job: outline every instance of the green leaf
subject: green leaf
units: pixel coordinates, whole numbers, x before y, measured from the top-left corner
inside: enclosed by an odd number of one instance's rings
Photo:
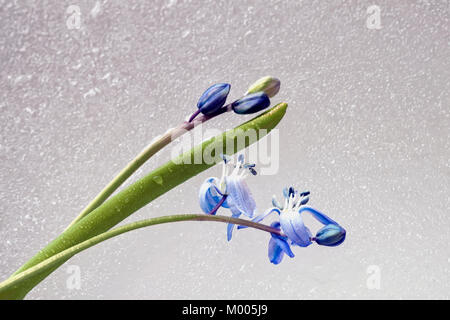
[[[214,150],[224,150],[228,154],[235,153],[260,139],[276,126],[285,114],[287,103],[280,103],[262,114],[229,131],[210,139],[195,147],[178,158],[163,165],[125,189],[105,202],[76,224],[72,226],[51,242],[13,274],[14,276],[63,251],[80,243],[105,232],[150,202],[192,177],[204,171],[216,163],[208,163],[199,155],[208,150],[212,150],[215,157],[220,162],[219,154],[214,154]],[[31,289],[48,276],[52,272],[70,258],[70,255],[50,268],[29,278],[17,285],[12,285],[0,291],[0,299],[22,299]],[[247,136],[248,132],[257,132],[256,139],[252,139]],[[198,159],[202,161],[198,164],[188,164],[196,163]]]

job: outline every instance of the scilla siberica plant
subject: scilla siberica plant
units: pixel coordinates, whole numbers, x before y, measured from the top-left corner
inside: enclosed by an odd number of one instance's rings
[[[228,155],[217,155],[216,163],[223,161],[223,169],[221,178],[208,178],[200,188],[199,192],[201,209],[208,214],[186,214],[163,216],[139,221],[113,228],[117,224],[144,206],[173,188],[214,165],[204,161],[199,164],[170,161],[150,173],[113,196],[112,195],[130,176],[150,158],[164,147],[199,124],[231,111],[241,115],[256,113],[269,107],[271,98],[277,94],[280,88],[280,81],[273,77],[264,77],[255,82],[242,97],[230,103],[225,104],[231,88],[229,83],[218,83],[208,88],[201,96],[197,104],[197,110],[178,126],[159,136],[123,169],[79,214],[62,233],[16,271],[11,277],[0,283],[0,299],[22,299],[31,290],[55,270],[76,254],[103,241],[129,231],[158,224],[182,221],[209,221],[227,223],[227,238],[231,240],[234,224],[240,228],[249,227],[270,233],[269,248],[269,260],[276,264],[280,262],[284,254],[294,257],[289,245],[307,246],[314,241],[320,245],[335,246],[343,242],[345,235],[345,230],[328,217],[314,209],[305,206],[307,197],[306,193],[299,194],[291,188],[285,192],[285,206],[276,205],[262,215],[256,216],[256,204],[245,181],[247,174],[256,175],[255,164],[245,163],[244,158],[241,154],[234,165],[230,155],[248,146],[252,142],[246,141],[242,147],[233,143],[249,130],[255,130],[259,140],[278,124],[286,112],[287,103],[280,103],[252,119],[235,128],[202,143],[180,157],[192,158],[197,150],[216,149],[230,143],[234,146]],[[313,238],[302,220],[303,212],[309,212],[325,226]],[[259,223],[271,212],[278,212],[279,220],[267,225]],[[231,217],[215,215],[220,207],[231,210]]]

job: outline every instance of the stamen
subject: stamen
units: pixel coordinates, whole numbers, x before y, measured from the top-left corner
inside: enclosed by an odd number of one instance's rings
[[[293,187],[289,187],[289,193],[288,191],[289,196],[296,194],[295,193],[295,191]]]
[[[234,168],[230,176],[237,176],[239,172],[240,167],[236,165],[234,165]]]
[[[300,201],[299,206],[307,204],[309,200],[309,197],[305,197],[305,198],[301,200],[303,201]]]
[[[273,206],[279,208],[277,209],[283,210],[283,207],[281,205],[278,201],[275,195],[273,195],[272,200],[272,204]]]
[[[288,188],[286,187],[284,188],[283,189],[283,195],[286,200],[288,197]]]
[[[288,197],[285,197],[284,205],[283,208],[286,209],[288,208]]]

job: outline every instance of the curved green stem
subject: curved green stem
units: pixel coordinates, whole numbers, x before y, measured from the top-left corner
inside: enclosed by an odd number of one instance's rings
[[[65,231],[75,224],[99,206],[111,195],[139,168],[150,158],[164,147],[185,133],[193,129],[197,125],[231,110],[231,104],[230,104],[220,109],[220,111],[212,115],[201,115],[193,120],[192,122],[184,122],[180,125],[167,131],[165,134],[159,137],[149,145],[130,162],[127,165],[84,209],[81,212],[66,228]]]
[[[8,279],[0,284],[0,299],[4,298],[8,298],[7,293],[12,289],[20,286],[28,280],[36,276],[44,273],[56,266],[66,261],[76,254],[106,240],[124,233],[141,228],[149,226],[173,222],[186,221],[207,221],[229,223],[251,227],[257,229],[271,233],[282,235],[279,229],[273,228],[269,226],[241,219],[217,215],[217,216],[202,214],[187,214],[183,215],[173,215],[153,218],[139,221],[124,225],[98,235],[71,247],[58,253],[30,268]]]

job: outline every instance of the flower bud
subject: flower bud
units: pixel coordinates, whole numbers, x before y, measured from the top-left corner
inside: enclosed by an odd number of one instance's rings
[[[346,236],[346,232],[343,228],[338,225],[334,224],[328,224],[318,231],[316,235],[315,240],[319,245],[330,246],[335,246],[339,245],[344,241]]]
[[[257,93],[249,94],[238,100],[232,103],[232,107],[235,113],[242,114],[249,114],[257,112],[262,110],[266,108],[270,105],[270,101],[268,95],[263,92],[259,92]]]
[[[261,78],[251,85],[245,95],[258,92],[264,92],[266,93],[268,97],[272,97],[276,95],[278,92],[280,88],[280,80],[276,78],[270,76],[266,76],[266,77]]]
[[[203,93],[198,102],[197,106],[201,113],[206,114],[211,114],[215,112],[221,108],[225,103],[225,102],[230,90],[230,84],[224,83],[218,83],[210,87]]]

